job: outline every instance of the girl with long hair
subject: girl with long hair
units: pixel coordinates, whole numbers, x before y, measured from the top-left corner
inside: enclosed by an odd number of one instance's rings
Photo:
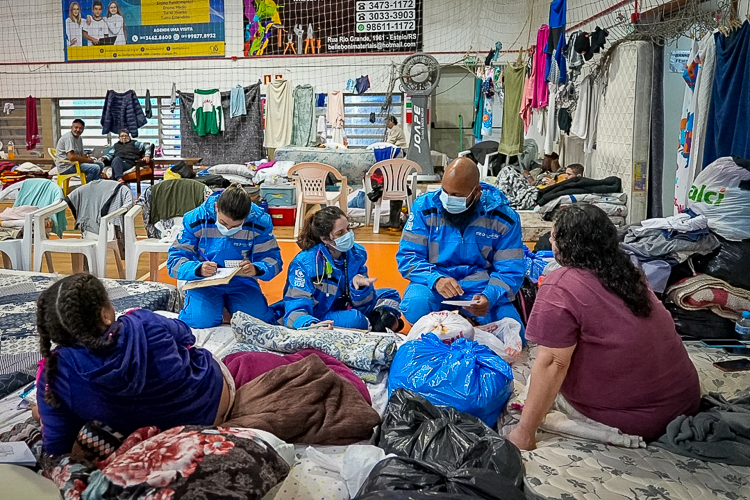
[[[189,327],[180,321],[166,318],[144,309],[134,310],[116,319],[114,308],[101,281],[89,274],[77,274],[59,280],[41,294],[37,303],[37,327],[40,339],[40,351],[44,359],[44,368],[37,384],[37,399],[45,451],[53,456],[70,453],[79,430],[88,421],[99,421],[126,436],[140,427],[153,425],[165,429],[180,425],[212,425],[223,422],[230,407],[234,383],[230,374],[207,350],[191,347],[197,342]]]
[[[387,328],[397,330],[404,325],[400,319],[400,295],[396,290],[388,288],[376,289],[374,283],[376,279],[368,276],[366,249],[354,241],[354,236],[345,213],[339,207],[329,206],[307,217],[298,239],[298,244],[302,250],[294,259],[289,267],[283,302],[284,310],[283,322],[285,326],[296,329],[314,327],[332,328],[336,327],[383,331]]]
[[[676,331],[671,315],[650,289],[645,277],[620,247],[615,226],[600,208],[586,204],[576,204],[560,210],[553,227],[550,240],[556,260],[563,266],[548,275],[539,290],[526,331],[527,339],[538,344],[537,356],[532,369],[528,396],[519,424],[508,436],[519,448],[529,450],[535,448],[535,433],[559,393],[577,410],[587,417],[630,434],[653,440],[661,436],[676,416],[696,414],[700,400],[700,389],[697,373]]]
[[[123,16],[119,4],[113,0],[108,3],[106,18],[105,19],[107,26],[109,36],[117,36],[113,45],[122,45],[126,44],[126,29]]]
[[[81,8],[79,2],[73,1],[69,7],[69,15],[65,22],[67,42],[68,47],[78,47],[82,46],[83,34]]]

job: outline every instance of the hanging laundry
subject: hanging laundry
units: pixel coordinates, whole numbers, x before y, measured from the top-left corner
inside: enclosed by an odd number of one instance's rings
[[[550,5],[549,22],[550,33],[548,42],[546,48],[546,53],[551,56],[558,47],[560,38],[564,35],[566,20],[566,0],[553,0]]]
[[[687,85],[684,91],[678,146],[674,199],[674,215],[680,213],[686,206],[688,199],[688,192],[693,181],[693,177],[688,172],[689,159],[691,152],[694,112],[696,103],[693,98],[694,87],[700,68],[700,60],[696,59],[698,50],[697,42],[693,41],[690,54],[688,58],[688,64],[684,71],[683,77]]]
[[[9,115],[13,112],[15,108],[13,103],[7,102],[5,102],[3,110],[4,114]]]
[[[476,78],[475,89],[474,111],[475,117],[474,121],[473,134],[476,140],[477,141],[481,141],[482,121],[482,117],[484,109],[484,101],[485,97],[482,91],[482,86],[483,82],[481,78]]]
[[[201,137],[210,134],[218,134],[224,131],[224,116],[221,104],[221,95],[218,89],[204,90],[196,89],[194,95],[194,99],[191,111],[191,119],[194,131]]]
[[[535,58],[533,56],[528,59],[525,81],[524,80],[524,85],[520,113],[524,127],[524,132],[528,132],[530,126],[532,121],[532,111],[534,96],[534,91],[536,72]]]
[[[152,117],[152,108],[150,91],[151,90],[147,89],[145,97],[145,105],[144,112],[147,119],[151,119]]]
[[[734,155],[744,158],[750,158],[750,136],[746,133],[750,126],[750,87],[747,83],[750,79],[750,65],[748,56],[750,49],[750,26],[746,20],[741,28],[731,33],[728,37],[719,32],[715,33],[716,47],[716,70],[709,114],[703,163],[704,168],[720,157]]]
[[[325,144],[327,141],[327,130],[326,121],[325,117],[321,115],[318,118],[316,130],[317,136],[317,140],[318,144]]]
[[[494,98],[485,98],[482,116],[482,128],[481,133],[482,137],[486,137],[492,135],[493,113],[493,104]]]
[[[326,94],[324,93],[319,93],[317,94],[316,95],[316,107],[324,107],[326,103]]]
[[[40,139],[38,129],[37,108],[36,97],[28,96],[25,103],[26,111],[26,150],[34,150],[40,142]]]
[[[307,147],[316,145],[316,125],[314,120],[315,116],[314,88],[310,85],[302,85],[296,87],[293,92],[294,103],[293,112],[293,124],[291,144],[295,146]]]
[[[716,68],[716,43],[713,33],[708,33],[699,43],[698,55],[700,66],[693,94],[693,99],[696,104],[694,108],[693,127],[693,140],[688,165],[688,177],[694,179],[702,171],[708,120]]]
[[[133,90],[129,90],[123,93],[118,93],[113,90],[109,90],[106,95],[101,118],[102,134],[117,133],[122,129],[127,129],[132,137],[138,137],[139,133],[138,129],[147,123],[147,119],[141,106],[137,95]]]
[[[564,56],[564,49],[566,45],[564,33],[562,33],[559,37],[555,50],[547,56],[548,60],[548,68],[547,81],[551,83],[556,83],[565,84],[568,80],[566,60]]]
[[[370,81],[368,75],[363,75],[356,79],[355,87],[357,94],[362,94],[367,91],[370,87]]]
[[[525,73],[525,64],[510,64],[505,67],[503,74],[505,96],[503,106],[503,116],[501,140],[498,149],[499,153],[510,156],[518,155],[524,151],[524,124],[519,112],[521,108],[521,103],[524,89]]]
[[[532,103],[532,108],[537,109],[547,106],[548,102],[548,88],[546,80],[547,70],[547,57],[545,51],[548,42],[549,32],[549,26],[543,24],[538,32],[535,59],[535,68],[534,95]]]
[[[558,85],[555,83],[549,83],[549,100],[546,118],[545,139],[543,151],[546,156],[555,152],[555,147],[559,140],[559,129],[557,123],[557,91]]]
[[[290,82],[286,80],[275,80],[267,85],[267,91],[266,124],[265,130],[264,147],[269,148],[278,148],[290,145],[292,135],[293,105],[292,90]]]
[[[245,98],[244,91],[241,85],[238,85],[230,90],[230,119],[235,117],[244,116],[247,112],[245,102]]]
[[[347,93],[354,93],[356,89],[356,84],[354,79],[348,79],[345,89],[346,94]]]
[[[173,82],[172,84],[170,96],[170,113],[174,113],[175,110],[177,105],[177,92],[176,83]]]
[[[591,87],[593,78],[588,76],[582,80],[578,88],[578,100],[570,130],[570,134],[584,140],[587,138],[588,130],[588,123],[590,108]]]
[[[328,100],[327,119],[330,124],[331,122],[333,137],[333,142],[340,144],[344,144],[345,139],[344,134],[345,115],[344,112],[344,95],[342,91],[334,90],[328,94]]]
[[[567,62],[570,80],[575,81],[578,77],[584,64],[584,57],[574,49],[576,42],[579,36],[582,36],[583,32],[579,31],[575,31],[570,35],[563,51],[563,55]]]

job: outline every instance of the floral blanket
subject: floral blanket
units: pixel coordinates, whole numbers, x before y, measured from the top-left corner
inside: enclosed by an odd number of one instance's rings
[[[66,500],[92,499],[113,500],[172,500],[192,498],[261,498],[289,473],[290,467],[273,448],[249,429],[220,428],[207,428],[196,426],[179,426],[161,433],[154,427],[142,428],[130,435],[118,450],[98,464],[72,462],[69,456],[64,458],[49,474]]]
[[[232,318],[231,325],[239,343],[226,355],[244,351],[287,353],[293,353],[307,349],[316,349],[337,359],[351,368],[364,382],[375,383],[380,371],[389,367],[394,356],[400,339],[397,334],[385,334],[336,329],[296,330],[277,325],[270,325],[242,312],[236,312]]]

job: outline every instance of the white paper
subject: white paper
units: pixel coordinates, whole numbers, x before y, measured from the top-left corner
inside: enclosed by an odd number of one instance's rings
[[[203,282],[207,282],[216,280],[220,280],[228,277],[234,272],[233,268],[223,267],[225,268],[217,268],[216,274],[209,277],[202,278],[200,281]]]
[[[462,306],[462,307],[474,305],[479,304],[479,300],[448,300],[441,302],[446,305]]]
[[[32,466],[36,464],[36,459],[25,442],[4,442],[0,444],[0,463],[5,463],[21,465]]]

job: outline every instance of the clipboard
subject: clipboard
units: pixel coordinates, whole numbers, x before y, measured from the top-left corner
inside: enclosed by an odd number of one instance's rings
[[[188,290],[220,285],[228,284],[231,280],[241,269],[240,267],[235,267],[233,268],[218,268],[216,274],[212,276],[189,281],[183,286],[183,290]]]

